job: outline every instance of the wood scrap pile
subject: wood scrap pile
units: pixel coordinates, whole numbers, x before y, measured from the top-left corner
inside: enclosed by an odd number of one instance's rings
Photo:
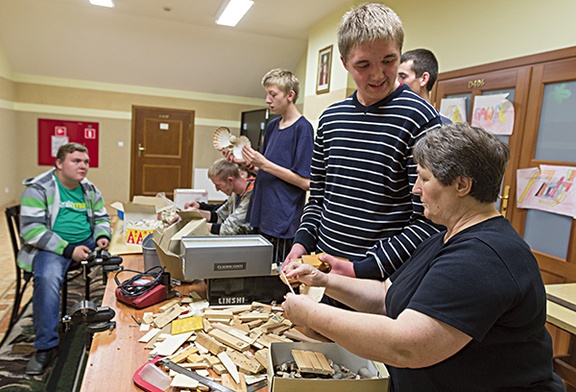
[[[267,367],[269,366],[268,353],[272,342],[292,342],[297,341],[318,342],[296,330],[291,322],[283,317],[282,307],[255,302],[250,305],[238,306],[231,306],[227,308],[210,308],[206,301],[192,301],[191,297],[171,301],[160,307],[157,314],[145,313],[140,323],[140,329],[147,332],[139,341],[152,351],[150,357],[161,356],[187,369],[195,371],[202,376],[211,378],[236,391],[247,391],[247,385],[256,383],[266,378]],[[209,390],[191,378],[173,373],[172,387],[176,390]]]

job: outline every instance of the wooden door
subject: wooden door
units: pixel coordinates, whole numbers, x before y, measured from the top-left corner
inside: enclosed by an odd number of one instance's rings
[[[520,159],[521,152],[520,147],[523,136],[523,126],[526,114],[526,109],[531,68],[524,66],[506,70],[472,73],[461,76],[453,76],[438,82],[434,96],[434,100],[438,107],[442,98],[449,98],[462,97],[466,98],[466,117],[470,123],[474,106],[474,99],[478,96],[482,95],[508,93],[508,100],[514,103],[515,113],[515,119],[513,133],[509,136],[499,136],[499,138],[508,144],[512,153],[503,181],[501,189],[501,198],[497,203],[497,209],[510,220],[514,214],[516,183],[515,178]]]
[[[542,164],[573,168],[560,185],[560,180],[556,184],[569,191],[576,186],[576,58],[575,58],[549,62],[534,66],[530,88],[525,127],[525,136],[521,148],[523,153],[520,160],[520,168],[528,168],[537,167]],[[538,261],[545,284],[555,283],[576,282],[576,211],[572,211],[571,216],[557,214],[534,209],[519,210],[514,216],[514,224],[529,244]],[[576,365],[576,339],[569,333],[559,328],[547,325],[554,341],[555,371],[570,384],[566,386],[567,391],[576,391],[576,373],[573,369]],[[562,197],[563,190],[553,196]]]
[[[570,192],[570,188],[576,187],[576,58],[543,63],[533,67],[524,133],[519,164],[519,168],[538,168],[541,164],[575,168],[564,180],[563,188]],[[572,211],[572,216],[562,215],[534,209],[517,209],[512,222],[530,245],[540,265],[546,283],[559,283],[574,280],[574,273],[569,273],[576,268],[576,211]],[[559,193],[555,198],[563,196]]]
[[[134,195],[155,196],[158,192],[163,192],[172,199],[174,189],[192,187],[192,175],[194,128],[194,111],[133,106],[132,113],[131,183],[130,190],[130,200]]]

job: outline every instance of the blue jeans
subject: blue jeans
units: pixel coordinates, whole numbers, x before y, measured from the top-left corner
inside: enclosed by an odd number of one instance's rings
[[[34,348],[38,350],[46,350],[56,347],[59,343],[58,326],[60,319],[60,290],[67,271],[72,260],[52,252],[48,251],[40,250],[34,259],[33,264],[34,289],[33,292],[33,323],[35,334]],[[85,245],[91,249],[95,248],[94,238],[90,237],[88,239],[75,245]]]

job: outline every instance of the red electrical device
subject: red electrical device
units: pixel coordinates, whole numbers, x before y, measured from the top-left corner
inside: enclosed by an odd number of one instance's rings
[[[119,271],[114,278],[118,286],[115,291],[116,298],[120,301],[124,303],[139,309],[154,305],[169,298],[170,274],[165,272],[162,267],[157,266],[143,272],[128,270]],[[120,283],[117,275],[122,272],[132,272],[137,274],[135,276]]]

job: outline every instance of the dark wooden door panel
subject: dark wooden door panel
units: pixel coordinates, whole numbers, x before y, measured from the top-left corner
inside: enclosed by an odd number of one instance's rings
[[[192,164],[194,112],[185,110],[141,107],[134,106],[133,111],[133,123],[130,198],[136,195],[153,196],[160,192],[164,192],[169,197],[173,197],[173,190],[179,188],[192,188]]]

